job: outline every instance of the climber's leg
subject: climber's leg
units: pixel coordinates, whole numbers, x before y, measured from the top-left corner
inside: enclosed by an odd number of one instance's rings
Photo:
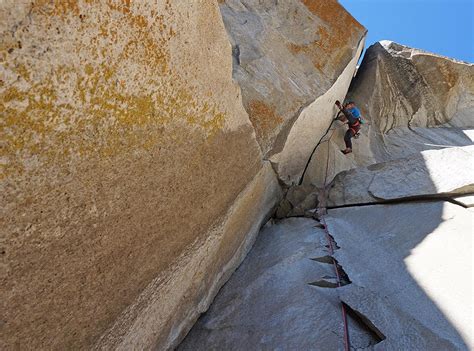
[[[353,131],[350,129],[348,129],[345,134],[344,139],[346,147],[347,148],[352,149],[352,143],[351,139],[353,136]]]
[[[351,139],[354,135],[352,130],[350,129],[348,129],[345,134],[344,139],[346,147],[346,149],[341,151],[345,154],[352,152],[352,143]]]

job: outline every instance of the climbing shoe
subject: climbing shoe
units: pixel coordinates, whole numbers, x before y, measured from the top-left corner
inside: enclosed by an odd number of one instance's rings
[[[352,150],[350,149],[345,149],[347,150],[342,150],[340,151],[344,154],[348,154],[352,152]]]

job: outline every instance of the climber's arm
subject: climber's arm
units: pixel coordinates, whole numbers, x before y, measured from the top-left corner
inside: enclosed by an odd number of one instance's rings
[[[337,116],[336,119],[340,121],[345,123],[349,121],[352,117],[352,116],[349,111],[346,110],[337,99],[335,103],[339,109],[340,111]],[[342,111],[342,115],[341,113]]]
[[[336,120],[338,120],[345,123],[347,122],[347,118],[343,112],[342,110],[340,113],[339,112],[336,118]]]
[[[340,111],[337,115],[335,119],[344,122],[348,121],[347,120],[343,111],[343,108],[339,100],[336,100],[335,104],[338,108]],[[341,113],[342,111],[342,115]]]

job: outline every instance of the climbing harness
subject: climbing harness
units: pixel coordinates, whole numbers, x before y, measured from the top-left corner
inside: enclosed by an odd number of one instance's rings
[[[357,122],[349,126],[349,129],[353,132],[354,136],[359,133],[361,122],[360,124],[360,120],[357,120]]]

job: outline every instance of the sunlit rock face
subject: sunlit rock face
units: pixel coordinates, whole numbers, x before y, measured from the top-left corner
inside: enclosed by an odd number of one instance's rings
[[[353,100],[361,111],[365,121],[360,132],[360,138],[353,141],[353,153],[346,156],[339,152],[344,146],[343,136],[347,128],[338,122],[333,123],[334,135],[329,142],[325,143],[316,151],[304,181],[321,187],[325,176],[325,167],[320,166],[330,157],[328,175],[329,181],[341,171],[357,167],[404,157],[429,149],[436,149],[452,146],[461,146],[473,144],[469,134],[474,127],[474,65],[400,45],[392,42],[384,41],[373,45],[368,48],[357,74],[351,84],[346,100]]]
[[[472,257],[472,227],[474,213],[458,205],[441,201],[422,202],[342,208],[329,211],[327,222],[332,235],[341,248],[335,252],[335,257],[353,283],[339,289],[340,298],[365,319],[371,330],[384,337],[372,350],[471,350],[474,346],[472,323],[473,300],[472,277],[473,272]]]
[[[350,346],[355,349],[380,350],[468,350],[472,348],[472,270],[472,224],[474,213],[460,206],[444,201],[417,202],[330,209],[326,221],[335,250],[334,254],[342,280],[342,287],[338,287],[326,235],[317,222],[306,218],[289,218],[276,222],[269,222],[262,230],[252,251],[217,296],[210,309],[199,320],[177,350],[218,350],[267,349],[330,350],[343,349],[345,341],[341,313],[341,300],[347,305]]]
[[[261,225],[268,219],[282,196],[282,186],[297,183],[312,149],[330,125],[335,113],[334,101],[345,97],[364,43],[365,30],[335,1],[208,0],[197,2],[181,0],[105,1],[5,1],[0,3],[1,107],[1,200],[0,298],[4,304],[0,328],[2,344],[7,349],[171,349],[177,346],[251,248]],[[330,150],[328,181],[341,170],[427,149],[426,140],[435,145],[468,145],[471,139],[459,129],[436,128],[437,132],[415,129],[441,125],[472,127],[472,66],[386,43],[370,50],[389,63],[371,68],[379,60],[363,62],[361,70],[352,92],[369,123],[355,143],[354,154],[346,157],[338,152],[344,128],[337,129],[334,140],[319,147],[309,169],[307,181],[319,186],[325,177],[326,150]],[[327,297],[328,306],[308,312],[311,320],[338,313],[337,293],[313,292],[311,254],[324,255],[323,230],[313,230],[313,221],[296,219],[270,231],[266,244],[279,240],[273,252],[262,250],[274,260],[283,285],[280,307],[299,299],[301,309],[314,305],[302,297]],[[280,334],[291,345],[311,345],[317,338],[300,339],[309,327],[305,321],[295,325],[294,333]],[[317,197],[294,192],[291,215],[305,215],[305,206],[315,206]],[[417,98],[391,74],[404,68],[404,77],[420,91]],[[359,326],[359,347],[377,342]],[[306,279],[285,276],[288,256],[294,261],[293,271]],[[301,314],[290,309],[280,324],[283,328]],[[252,290],[260,299],[272,293],[268,285]],[[390,84],[384,106],[377,98],[383,84]],[[282,238],[287,225],[306,231]],[[294,295],[292,282],[305,289],[305,295]],[[330,274],[322,262],[317,274]],[[298,239],[308,243],[304,250],[298,250]],[[342,337],[334,334],[331,339],[335,346]],[[255,320],[265,319],[269,314],[255,314]],[[403,95],[401,108],[394,96]],[[445,78],[436,81],[431,70]],[[262,260],[261,273],[269,272]],[[376,108],[390,112],[375,115]],[[312,184],[300,188],[316,190]],[[325,283],[315,276],[320,288]]]
[[[0,330],[3,349],[87,349],[96,344],[102,348],[144,349],[153,346],[165,348],[191,325],[248,250],[260,226],[279,197],[279,186],[271,166],[263,160],[253,127],[241,102],[240,89],[232,80],[232,52],[218,6],[214,1],[135,1],[2,1],[0,5],[2,76],[0,88],[2,121],[1,130],[1,278],[2,324]]]
[[[343,99],[346,93],[362,50],[365,30],[337,1],[306,1],[302,0],[277,2],[268,0],[224,0],[220,6],[224,21],[233,49],[233,76],[242,89],[242,99],[252,124],[255,128],[257,139],[265,157],[271,160],[281,180],[289,184],[297,181],[312,149],[329,124],[335,112],[334,101]]]
[[[365,116],[375,125],[380,132],[385,133],[396,127],[430,127],[442,125],[447,123],[451,126],[464,127],[474,127],[474,65],[408,47],[389,41],[382,41],[371,46],[367,51],[358,73],[351,86],[348,98],[357,101]]]
[[[453,197],[474,192],[474,145],[456,148],[448,148],[437,150],[424,151],[406,158],[354,169],[342,172],[336,176],[328,192],[328,206],[338,206],[386,202],[394,200],[449,197]]]
[[[362,48],[365,30],[335,1],[148,1],[4,1],[0,3],[2,76],[0,91],[2,102],[1,206],[5,220],[2,225],[1,270],[1,300],[5,302],[2,318],[2,343],[8,348],[56,349],[113,348],[125,349],[172,348],[180,340],[250,249],[261,224],[266,220],[281,197],[280,180],[296,181],[318,134],[326,128],[334,112],[333,99],[343,99]],[[300,119],[303,109],[312,104],[312,108]],[[299,134],[306,129],[312,134]]]
[[[219,293],[208,311],[198,321],[180,346],[178,350],[302,349],[343,349],[345,344],[341,301],[346,307],[351,349],[385,350],[468,350],[473,348],[472,309],[472,195],[474,191],[472,96],[472,65],[467,64],[387,43],[372,46],[364,61],[348,98],[357,102],[366,120],[359,139],[354,140],[354,153],[345,157],[339,150],[346,127],[336,121],[318,148],[302,185],[290,187],[276,214],[278,220],[270,221],[262,230],[253,249],[243,263]],[[305,206],[317,206],[316,196],[327,209],[324,221]],[[426,76],[430,65],[442,82]],[[437,97],[449,106],[429,105]],[[280,218],[295,216],[307,216],[310,211],[313,218]]]

